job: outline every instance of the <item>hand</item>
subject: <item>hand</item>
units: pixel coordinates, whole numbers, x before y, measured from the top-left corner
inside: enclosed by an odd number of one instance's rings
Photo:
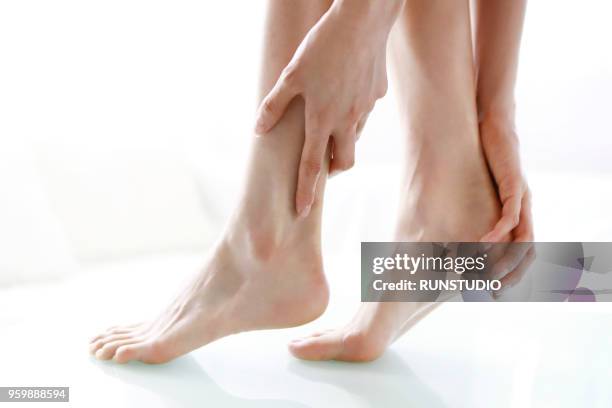
[[[476,245],[470,244],[461,246],[458,256],[470,256],[474,257],[483,256],[487,257],[484,269],[467,272],[461,275],[462,279],[473,280],[499,281],[500,288],[489,292],[493,300],[528,300],[530,295],[530,287],[529,282],[534,271],[531,267],[535,260],[536,252],[535,244],[531,242],[504,242],[493,245],[488,243]],[[520,289],[509,291],[521,282]],[[511,293],[509,297],[504,295]]]
[[[386,60],[386,44],[392,21],[388,16],[375,18],[374,13],[389,12],[381,3],[370,6],[366,13],[354,8],[356,2],[349,2],[342,7],[343,2],[336,2],[311,30],[304,39],[273,88],[260,105],[257,116],[256,134],[265,134],[279,121],[291,100],[298,95],[305,99],[305,139],[299,167],[296,195],[296,211],[301,216],[307,216],[313,203],[317,182],[324,167],[326,151],[331,138],[330,174],[351,168],[354,162],[357,135],[377,99],[382,98],[387,91]],[[395,0],[390,0],[388,4],[401,4]],[[361,7],[370,2],[359,2]]]
[[[526,242],[534,240],[531,208],[531,194],[526,181],[521,171],[519,152],[519,144],[512,120],[484,119],[480,125],[480,135],[485,155],[490,169],[498,189],[498,193],[502,206],[502,214],[501,218],[490,232],[481,238],[481,242],[500,242],[508,234],[512,234],[514,241]]]
[[[492,266],[488,272],[487,278],[499,280],[502,288],[492,293],[494,299],[497,300],[524,279],[528,271],[533,272],[530,268],[534,261],[536,254],[534,242],[511,242],[513,243],[499,244],[502,247],[496,247],[487,253],[491,253],[498,249],[502,249],[502,253],[497,255],[497,258],[493,253],[491,257],[493,261]],[[515,292],[514,292],[511,300],[529,300],[529,294],[524,291]],[[532,278],[529,274],[527,278]]]

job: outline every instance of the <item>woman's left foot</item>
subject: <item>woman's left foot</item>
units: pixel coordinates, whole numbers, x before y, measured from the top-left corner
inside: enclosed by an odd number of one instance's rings
[[[460,147],[444,152],[437,151],[430,155],[425,153],[415,162],[420,163],[415,170],[414,176],[407,178],[412,184],[406,188],[396,235],[397,241],[416,242],[461,242],[478,241],[495,223],[499,216],[499,204],[482,156],[469,150],[463,151]],[[377,358],[398,338],[435,307],[438,303],[389,302],[385,303],[369,302],[363,303],[352,321],[343,328],[316,333],[308,337],[295,340],[289,344],[289,349],[297,358],[313,360],[371,361]],[[455,159],[463,156],[462,160]]]

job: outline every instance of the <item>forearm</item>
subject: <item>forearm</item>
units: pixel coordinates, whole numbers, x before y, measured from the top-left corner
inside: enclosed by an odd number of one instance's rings
[[[527,0],[474,0],[475,22],[476,26],[475,45],[475,57],[477,69],[477,98],[480,118],[494,117],[512,121],[514,117],[514,91],[518,66],[520,43]]]

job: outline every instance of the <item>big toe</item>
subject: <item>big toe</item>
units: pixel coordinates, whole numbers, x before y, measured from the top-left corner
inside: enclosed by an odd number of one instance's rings
[[[293,355],[299,358],[309,360],[335,360],[351,362],[367,362],[372,361],[380,357],[384,352],[388,344],[387,338],[371,332],[356,330],[350,330],[342,331],[338,330],[321,334],[316,334],[310,337],[293,341],[289,344],[289,348]]]
[[[140,359],[146,346],[145,344],[141,343],[137,343],[133,344],[123,345],[118,347],[113,357],[114,361],[121,364],[131,361]]]
[[[288,346],[291,353],[298,358],[308,360],[330,360],[337,359],[341,356],[343,347],[343,337],[341,333],[336,331],[333,331],[318,335],[316,334],[312,336],[292,341]]]

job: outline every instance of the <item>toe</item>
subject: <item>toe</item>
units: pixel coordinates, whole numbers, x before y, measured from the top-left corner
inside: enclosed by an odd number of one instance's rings
[[[326,329],[326,330],[314,332],[309,336],[305,338],[319,337],[326,334],[332,333],[335,330],[333,329]]]
[[[104,332],[101,333],[94,337],[90,341],[90,345],[104,338],[115,335],[131,333],[136,331],[144,325],[140,323],[138,324],[127,325],[119,326],[113,326],[109,328]]]
[[[115,356],[117,349],[123,346],[127,346],[128,345],[137,343],[141,339],[129,338],[127,339],[119,340],[112,342],[107,343],[101,348],[96,351],[95,355],[97,359],[103,360],[107,360],[111,359]]]
[[[103,337],[92,343],[90,343],[90,354],[96,354],[96,352],[108,344],[118,341],[126,340],[130,339],[134,337],[132,334],[129,333],[125,334],[119,334]]]
[[[294,343],[317,337],[319,337],[323,335],[328,334],[334,331],[334,329],[327,329],[320,331],[316,331],[306,336],[299,337],[291,340],[291,343]]]
[[[366,362],[375,360],[383,354],[387,344],[382,341],[373,333],[352,330],[347,332],[337,331],[330,331],[322,333],[315,333],[315,335],[307,338],[295,340],[289,344],[289,349],[293,355],[299,358],[307,360],[335,360],[355,362]]]
[[[160,343],[158,340],[147,340],[132,344],[122,346],[117,349],[114,358],[117,363],[125,363],[134,360],[139,360],[145,363],[152,364],[157,364],[164,363],[170,360],[165,345]]]
[[[137,359],[135,351],[136,347],[133,345],[129,346],[122,346],[117,349],[113,358],[115,362],[120,363],[125,363],[129,361]]]
[[[339,332],[330,331],[323,333],[316,333],[313,336],[293,341],[289,344],[289,349],[292,354],[300,359],[311,360],[330,360],[338,358],[341,355],[343,346],[342,341],[342,336]]]
[[[136,360],[145,360],[146,355],[146,351],[148,348],[148,343],[144,342],[139,342],[137,343],[120,346],[116,351],[114,355],[114,361],[121,364]]]
[[[107,336],[107,332],[103,332],[90,339],[90,345],[92,345],[98,342],[102,339]]]
[[[89,350],[91,354],[95,354],[99,349],[103,347],[105,343],[104,343],[103,339],[99,339],[94,342],[90,343]]]

